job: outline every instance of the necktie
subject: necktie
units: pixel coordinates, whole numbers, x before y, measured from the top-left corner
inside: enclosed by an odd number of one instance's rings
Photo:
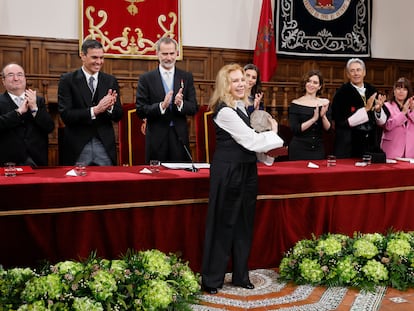
[[[93,97],[95,89],[94,88],[94,80],[95,80],[93,76],[90,76],[88,85],[91,91]]]
[[[16,97],[15,100],[17,106],[20,107],[24,100],[25,99],[23,99],[20,97]]]
[[[168,88],[169,89],[171,90],[172,86],[172,76],[171,72],[167,72],[166,70],[165,75],[165,81]]]

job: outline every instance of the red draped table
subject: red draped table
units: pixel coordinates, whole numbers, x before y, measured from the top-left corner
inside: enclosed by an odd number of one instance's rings
[[[172,252],[180,254],[194,270],[200,272],[209,186],[209,169],[202,169],[196,173],[179,170],[162,169],[158,174],[139,174],[143,166],[127,167],[87,167],[87,176],[81,177],[65,176],[71,168],[63,167],[36,169],[31,174],[21,174],[14,178],[0,176],[0,193],[1,197],[0,214],[0,262],[4,267],[19,266],[36,266],[43,260],[54,262],[62,260],[86,258],[93,250],[101,257],[114,259],[131,249],[141,250],[155,248],[167,253]],[[251,268],[267,268],[276,267],[285,252],[301,239],[328,232],[342,233],[350,235],[355,231],[384,233],[391,228],[398,230],[414,230],[414,164],[403,162],[395,164],[374,164],[368,167],[356,167],[353,160],[337,160],[337,167],[326,167],[325,161],[314,161],[320,168],[307,168],[308,161],[280,162],[268,167],[259,164],[259,193],[256,213],[254,241],[249,263]]]

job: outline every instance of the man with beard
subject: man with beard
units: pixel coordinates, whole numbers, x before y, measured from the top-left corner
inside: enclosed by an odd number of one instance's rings
[[[175,67],[178,51],[178,44],[174,39],[167,37],[163,37],[156,43],[156,51],[159,61],[159,65],[157,69],[146,73],[139,77],[136,96],[136,110],[139,118],[146,120],[146,126],[145,133],[146,137],[145,150],[145,158],[147,163],[151,160],[159,160],[163,162],[185,162],[192,161],[185,149],[189,150],[189,139],[187,121],[187,116],[195,115],[198,109],[192,73],[181,70]]]

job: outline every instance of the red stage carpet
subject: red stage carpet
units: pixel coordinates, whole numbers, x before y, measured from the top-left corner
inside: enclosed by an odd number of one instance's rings
[[[271,310],[291,310],[312,311],[335,310],[346,311],[344,310],[363,311],[379,310],[384,311],[399,310],[397,311],[414,310],[414,290],[402,292],[393,289],[382,287],[377,288],[376,292],[370,293],[364,293],[354,289],[344,288],[335,288],[315,287],[306,285],[302,286],[289,285],[278,281],[278,274],[274,270],[264,269],[250,271],[250,278],[255,287],[254,291],[234,287],[230,284],[231,280],[230,274],[226,275],[226,280],[224,286],[217,295],[212,295],[204,294],[200,296],[201,301],[200,305],[193,306],[193,310],[202,311],[233,310],[254,310],[258,311]]]

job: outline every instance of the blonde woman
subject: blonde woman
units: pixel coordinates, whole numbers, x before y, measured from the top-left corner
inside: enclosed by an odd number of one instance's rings
[[[257,158],[256,153],[264,153],[283,145],[283,141],[277,134],[277,122],[273,119],[269,120],[272,130],[258,133],[250,127],[249,117],[245,107],[247,99],[245,77],[243,68],[237,64],[231,64],[223,67],[219,72],[216,79],[215,89],[209,105],[214,114],[216,137],[216,148],[210,170],[210,189],[208,213],[207,217],[202,271],[202,287],[204,291],[213,294],[217,294],[217,289],[222,287],[227,266],[231,256],[233,269],[232,280],[233,285],[253,290],[254,286],[250,281],[248,271],[248,260],[252,239],[257,190]]]

